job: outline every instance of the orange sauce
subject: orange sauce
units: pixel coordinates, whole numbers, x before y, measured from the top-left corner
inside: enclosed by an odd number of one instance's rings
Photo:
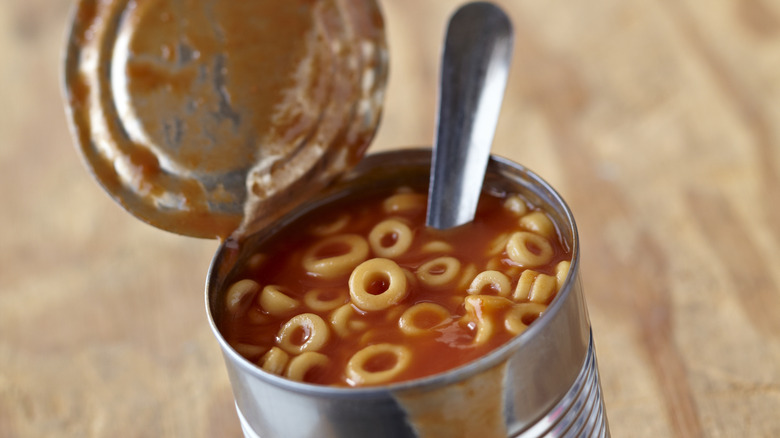
[[[319,313],[305,306],[303,295],[316,287],[327,291],[348,290],[349,273],[333,279],[320,278],[306,271],[302,262],[304,251],[321,238],[311,232],[316,226],[337,222],[346,211],[351,218],[347,226],[339,232],[357,234],[367,237],[374,225],[390,217],[401,218],[413,231],[413,243],[405,253],[392,259],[400,266],[413,274],[423,263],[440,256],[453,256],[462,263],[458,278],[452,285],[442,288],[429,287],[413,277],[408,283],[408,294],[399,304],[381,311],[366,312],[353,305],[356,320],[365,322],[365,328],[342,338],[332,331],[328,343],[319,351],[330,358],[329,366],[306,375],[305,380],[311,383],[340,386],[353,386],[345,374],[346,364],[354,353],[371,344],[388,343],[409,347],[412,359],[410,366],[387,383],[409,380],[437,374],[470,362],[507,342],[514,335],[503,329],[503,320],[508,308],[482,309],[499,327],[488,341],[475,346],[475,323],[463,317],[467,313],[463,301],[473,277],[486,269],[492,258],[499,257],[500,267],[494,268],[509,275],[513,292],[523,270],[514,263],[503,249],[498,256],[487,254],[493,242],[503,234],[523,230],[519,223],[519,216],[504,207],[504,197],[483,193],[475,219],[472,223],[450,230],[440,231],[425,226],[425,208],[387,214],[383,209],[383,202],[391,193],[378,196],[341,200],[317,209],[294,222],[265,242],[256,252],[265,256],[259,266],[246,267],[232,280],[253,279],[262,287],[272,284],[280,286],[287,295],[300,301],[301,305],[294,314],[317,313],[327,322],[332,311]],[[256,297],[247,311],[235,315],[225,311],[217,322],[222,334],[231,345],[246,344],[263,347],[246,356],[250,361],[258,361],[264,352],[273,347],[279,330],[292,315],[276,318],[266,314],[258,305]],[[422,314],[417,319],[421,327],[432,326],[425,335],[410,336],[400,330],[398,319],[403,311],[416,303],[435,303],[445,307],[451,316],[438,323],[432,315]],[[533,267],[534,271],[555,277],[555,266],[562,261],[571,261],[571,255],[556,229],[556,236],[551,242],[554,252],[552,259],[546,265]],[[423,245],[433,241],[445,241],[452,249],[444,252],[424,252]],[[365,367],[390,368],[395,359],[379,356]],[[368,288],[370,293],[381,293],[388,285],[380,278]],[[476,267],[471,278],[462,279],[469,264]],[[496,295],[492,287],[485,287],[479,292],[484,295]],[[337,294],[332,292],[321,295],[324,300]],[[324,250],[338,253],[341,249],[334,247]],[[531,317],[522,322],[530,324],[535,317]],[[538,209],[528,204],[529,212]],[[343,303],[350,302],[348,293]],[[369,259],[377,256],[371,252]]]

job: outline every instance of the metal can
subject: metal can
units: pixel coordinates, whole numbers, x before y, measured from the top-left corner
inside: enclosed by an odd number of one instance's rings
[[[502,346],[468,365],[427,378],[380,387],[362,388],[337,388],[295,382],[265,372],[238,354],[223,338],[215,322],[226,285],[234,271],[246,263],[253,249],[288,223],[320,205],[370,187],[405,185],[423,185],[429,180],[430,150],[403,150],[370,155],[331,188],[272,225],[250,236],[240,245],[228,241],[221,246],[212,263],[206,286],[206,304],[212,329],[222,349],[235,398],[237,411],[246,437],[452,437],[456,436],[517,437],[609,436],[590,326],[579,273],[580,253],[576,226],[571,212],[561,197],[542,179],[521,165],[496,157],[490,157],[485,188],[519,193],[544,210],[557,222],[566,243],[572,250],[572,261],[568,277],[547,311],[523,333]]]

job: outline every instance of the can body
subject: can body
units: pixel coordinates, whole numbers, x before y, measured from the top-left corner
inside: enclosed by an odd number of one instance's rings
[[[426,184],[429,176],[431,150],[405,150],[372,155],[323,194],[305,203],[291,215],[246,239],[240,246],[227,242],[221,246],[212,263],[206,287],[206,303],[211,325],[223,351],[239,417],[245,436],[266,438],[325,437],[463,437],[609,436],[590,327],[579,274],[579,245],[575,222],[567,205],[548,184],[520,165],[495,157],[490,160],[484,186],[496,191],[517,192],[547,212],[557,224],[568,247],[572,249],[572,261],[568,277],[546,312],[523,333],[478,360],[450,371],[426,378],[375,388],[337,388],[293,382],[267,373],[242,357],[227,344],[216,325],[225,284],[236,267],[245,263],[253,248],[286,224],[317,206],[369,187]]]

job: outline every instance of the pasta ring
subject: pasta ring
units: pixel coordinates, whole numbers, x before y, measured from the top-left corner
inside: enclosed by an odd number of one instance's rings
[[[228,311],[235,316],[239,316],[244,314],[257,293],[260,289],[260,285],[256,282],[250,279],[243,279],[232,284],[225,295],[225,304]]]
[[[432,329],[449,320],[450,316],[450,312],[441,305],[429,302],[425,302],[416,304],[405,310],[398,320],[399,327],[405,334],[414,336],[432,333]],[[420,318],[424,320],[421,324]]]
[[[263,288],[258,300],[261,308],[271,315],[276,316],[282,316],[295,310],[300,305],[299,301],[287,295],[281,291],[279,286],[273,285],[269,285]]]
[[[424,194],[409,192],[393,194],[383,201],[383,210],[387,213],[404,213],[424,211],[427,207],[427,198]]]
[[[512,261],[524,267],[534,267],[543,265],[550,262],[554,254],[552,246],[548,240],[540,235],[525,231],[522,231],[513,233],[506,244],[506,248],[507,254]],[[533,252],[529,247],[530,244],[538,250]]]
[[[247,312],[245,316],[245,320],[250,324],[257,325],[262,325],[270,323],[272,321],[272,317],[257,306],[252,306]]]
[[[527,329],[528,326],[535,320],[546,310],[547,306],[543,304],[533,303],[522,303],[516,304],[507,313],[505,317],[505,327],[511,334],[518,335]]]
[[[495,256],[489,260],[486,264],[485,266],[486,270],[491,271],[501,271],[503,267],[502,264],[503,266],[502,258],[499,256]]]
[[[473,323],[475,330],[475,336],[473,341],[475,345],[480,345],[484,344],[494,337],[496,330],[496,325],[494,320],[494,316],[497,310],[511,306],[512,302],[506,298],[496,296],[478,295],[469,295],[464,300],[464,304],[467,313],[464,317],[465,321]]]
[[[289,353],[298,354],[309,351],[319,351],[328,341],[330,337],[330,331],[326,322],[318,315],[311,313],[303,313],[293,317],[282,326],[277,336],[277,342],[280,347]],[[299,335],[301,329],[303,332],[303,336]]]
[[[508,241],[510,237],[510,233],[503,233],[498,236],[492,239],[487,248],[486,253],[489,256],[499,256],[505,249]]]
[[[426,243],[421,247],[420,251],[426,253],[451,253],[454,249],[450,243],[442,241],[431,241]]]
[[[541,211],[533,211],[522,217],[519,221],[519,225],[527,230],[543,236],[550,239],[556,236],[556,230],[555,226],[548,216]]]
[[[355,234],[342,234],[328,237],[318,242],[309,248],[305,253],[303,257],[303,265],[306,270],[311,273],[324,278],[334,278],[348,273],[357,265],[366,260],[369,253],[369,248],[368,244],[364,238]],[[334,255],[321,256],[320,254],[329,248],[336,246],[346,246],[347,252]]]
[[[345,304],[333,311],[330,317],[330,322],[337,335],[343,338],[349,335],[353,332],[364,330],[368,327],[366,321],[356,320],[352,318],[357,314],[352,304]]]
[[[268,351],[268,348],[263,346],[244,343],[229,343],[230,346],[240,355],[245,358],[252,360],[252,358],[256,358]]]
[[[555,272],[557,283],[558,290],[560,290],[565,282],[565,281],[568,276],[571,264],[571,262],[565,260],[560,262],[556,265]]]
[[[481,293],[486,287],[490,287],[497,292],[499,296],[505,297],[510,295],[510,291],[511,285],[509,277],[501,272],[493,270],[487,270],[479,273],[473,280],[467,292],[472,295]]]
[[[530,269],[524,271],[521,275],[516,286],[513,296],[514,301],[523,301],[527,300],[535,303],[546,304],[553,298],[557,291],[557,281],[555,277],[540,273]]]
[[[262,356],[258,362],[258,365],[264,370],[273,374],[280,375],[282,374],[289,360],[289,354],[278,347],[272,347],[266,354]]]
[[[429,286],[434,287],[440,287],[445,286],[457,278],[461,265],[459,260],[450,256],[444,256],[435,258],[421,265],[416,272],[420,281]]]
[[[345,290],[341,289],[325,289],[315,288],[317,289],[312,289],[305,293],[303,299],[305,304],[311,309],[317,312],[326,312],[334,309],[346,303],[347,301],[347,294]]]
[[[536,278],[530,291],[528,297],[529,301],[541,304],[548,304],[553,299],[557,292],[557,281],[555,277],[540,273]]]
[[[396,377],[402,372],[408,368],[411,362],[411,351],[405,346],[383,343],[368,346],[357,352],[350,358],[347,364],[346,371],[348,379],[355,385],[370,385],[386,382]],[[394,361],[392,363],[385,358]]]
[[[519,216],[523,215],[529,210],[524,200],[518,195],[511,195],[504,200],[503,207]]]
[[[251,270],[258,270],[268,259],[268,255],[264,253],[256,253],[249,257],[246,263],[246,267]]]
[[[457,285],[458,290],[463,290],[467,289],[475,277],[478,273],[477,267],[472,263],[465,266],[462,270],[462,274],[460,279]]]
[[[350,216],[346,213],[343,213],[331,221],[326,223],[322,223],[315,226],[310,230],[312,234],[322,237],[332,235],[344,229],[350,220]]]
[[[313,352],[305,352],[300,355],[295,357],[290,361],[285,374],[286,377],[292,380],[299,381],[305,381],[306,375],[312,370],[316,368],[325,368],[329,364],[330,360],[327,356],[321,353]]]
[[[385,309],[402,301],[406,296],[408,292],[406,275],[403,269],[392,260],[381,258],[375,258],[366,261],[357,266],[349,278],[349,286],[351,299],[356,306],[365,311],[375,311]],[[379,293],[374,293],[375,287]],[[377,289],[375,285],[381,285]]]
[[[380,257],[391,258],[399,257],[407,251],[411,246],[413,239],[413,232],[405,223],[397,219],[387,219],[375,225],[371,230],[368,236],[369,243],[374,253]],[[390,244],[386,244],[386,240],[389,235],[393,241]]]

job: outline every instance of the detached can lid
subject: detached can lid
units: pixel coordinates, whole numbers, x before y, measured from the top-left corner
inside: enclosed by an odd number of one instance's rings
[[[387,53],[382,15],[375,0],[272,0],[238,1],[192,0],[130,1],[80,0],[74,10],[65,56],[64,85],[67,110],[75,140],[87,167],[110,195],[133,215],[159,228],[185,235],[211,238],[247,235],[277,218],[353,166],[361,159],[378,126],[387,76]]]

